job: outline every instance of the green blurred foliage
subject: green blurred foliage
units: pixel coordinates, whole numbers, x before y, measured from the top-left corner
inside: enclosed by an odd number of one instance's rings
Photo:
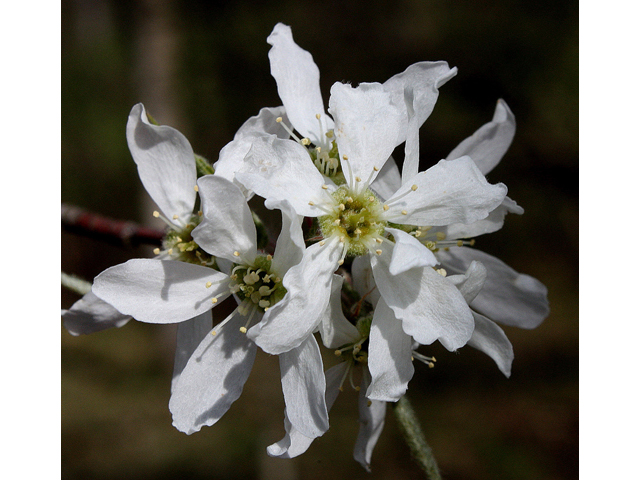
[[[421,158],[426,169],[492,117],[497,98],[505,99],[517,117],[518,129],[513,145],[488,180],[507,183],[510,196],[526,209],[524,216],[509,216],[502,231],[478,239],[477,246],[547,284],[552,313],[542,326],[532,331],[505,328],[516,353],[512,377],[505,380],[489,358],[466,346],[454,355],[436,344],[422,350],[439,358],[435,370],[418,365],[409,392],[446,479],[487,480],[578,479],[578,270],[578,2],[496,0],[491,2],[417,0],[381,1],[181,1],[65,0],[62,4],[62,200],[117,218],[147,222],[143,191],[124,136],[127,115],[134,103],[143,102],[160,123],[170,124],[186,134],[196,151],[213,161],[240,125],[263,107],[281,104],[269,68],[266,38],[277,21],[291,25],[297,43],[312,53],[321,71],[321,86],[326,103],[333,82],[383,81],[419,60],[445,60],[459,68],[458,75],[442,88],[436,108],[421,130]],[[65,479],[201,479],[423,478],[402,442],[391,412],[373,458],[373,474],[368,474],[350,457],[357,430],[356,392],[345,390],[331,412],[331,429],[301,457],[288,461],[268,458],[264,447],[281,438],[283,409],[276,358],[260,354],[242,396],[219,423],[189,437],[173,429],[167,406],[172,365],[173,327],[131,323],[123,328],[78,338],[62,330],[62,472]],[[105,268],[135,256],[150,256],[149,248],[123,249],[63,232],[62,269],[90,279]],[[62,291],[63,308],[71,305],[78,297]]]

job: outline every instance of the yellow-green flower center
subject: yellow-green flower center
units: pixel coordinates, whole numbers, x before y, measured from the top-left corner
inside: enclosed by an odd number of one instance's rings
[[[357,193],[349,189],[346,185],[342,185],[331,195],[335,202],[335,206],[330,214],[318,218],[322,233],[325,238],[336,236],[346,247],[346,255],[353,256],[363,255],[373,248],[376,243],[381,243],[387,222],[383,218],[383,207],[376,195],[369,188]]]
[[[252,266],[242,265],[235,265],[232,271],[230,288],[232,293],[236,294],[243,303],[251,303],[263,311],[265,311],[283,298],[287,292],[282,283],[282,279],[271,271],[272,256],[268,255],[258,255]]]

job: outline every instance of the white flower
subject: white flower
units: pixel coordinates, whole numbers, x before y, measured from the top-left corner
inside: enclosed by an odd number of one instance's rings
[[[331,89],[330,110],[335,122],[336,143],[346,184],[338,186],[313,167],[306,148],[296,142],[269,137],[257,138],[245,160],[249,167],[235,176],[246,188],[265,198],[267,206],[283,200],[288,200],[299,215],[319,218],[323,239],[307,249],[301,262],[293,268],[284,284],[294,301],[280,307],[281,314],[270,321],[261,321],[247,333],[266,351],[275,355],[294,347],[315,329],[328,302],[332,274],[347,256],[368,255],[380,291],[388,305],[401,320],[404,331],[424,345],[439,340],[447,349],[454,350],[468,342],[473,330],[473,319],[466,303],[456,288],[432,269],[437,263],[435,256],[410,234],[389,225],[446,225],[454,223],[471,223],[484,218],[501,203],[506,193],[504,185],[490,185],[468,157],[450,161],[442,161],[430,169],[415,175],[384,203],[368,188],[392,152],[405,124],[404,111],[393,102],[393,96],[382,84],[362,84],[358,87],[337,83]]]
[[[193,239],[206,252],[228,266],[228,274],[204,266],[178,261],[154,259],[135,259],[108,269],[95,279],[93,289],[96,295],[122,312],[144,322],[165,324],[182,322],[205,314],[233,293],[239,305],[233,313],[204,336],[201,326],[190,325],[191,338],[199,341],[173,386],[170,404],[175,426],[186,433],[193,433],[203,426],[215,423],[239,396],[253,364],[257,346],[243,335],[253,322],[273,316],[273,306],[286,302],[282,280],[289,268],[301,259],[304,248],[300,220],[286,204],[280,205],[283,215],[283,230],[278,240],[274,256],[257,253],[256,232],[251,213],[242,193],[235,185],[220,177],[209,175],[197,180],[203,203],[203,221],[192,233]],[[320,436],[328,427],[324,393],[325,387],[319,348],[313,336],[307,336],[298,346],[280,357],[283,390],[289,418],[296,427],[310,437]]]

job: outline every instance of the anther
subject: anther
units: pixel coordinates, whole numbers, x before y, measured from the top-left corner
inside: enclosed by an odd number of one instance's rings
[[[172,218],[175,220],[179,219],[179,216],[176,214],[174,214]]]
[[[322,185],[322,189],[326,190],[328,189],[328,185],[324,184]]]
[[[235,257],[239,257],[240,255],[238,251],[234,251],[233,254]]]
[[[375,252],[377,255],[381,255],[382,254],[382,250],[381,249],[377,249],[376,251],[375,249]]]
[[[356,182],[361,182],[362,179],[360,177],[356,176],[355,179]]]
[[[309,138],[305,137],[301,140],[301,144],[305,146],[309,145],[311,143]]]
[[[243,326],[239,328],[239,331],[244,334],[246,334],[247,330],[247,328]]]
[[[438,241],[442,241],[446,239],[446,234],[443,232],[437,232],[436,235],[436,237]]]
[[[268,254],[266,257],[267,261],[272,261],[273,258],[272,255]]]
[[[459,247],[463,246],[463,242],[462,240],[458,240],[457,242],[457,246]]]
[[[159,255],[160,254],[160,250],[159,248],[155,248],[153,251],[153,252],[155,255]]]
[[[283,121],[282,117],[277,117],[276,120],[277,123],[281,123]]]
[[[308,205],[313,206],[315,205],[313,201],[309,201],[308,204]]]
[[[194,190],[197,192],[199,192],[199,188],[196,184],[194,187]]]
[[[320,246],[324,246],[326,242],[323,240],[319,242]]]
[[[383,209],[384,211],[388,211],[390,207],[389,206],[385,204],[384,206],[383,204]]]
[[[412,185],[411,189],[412,191],[416,191],[418,188],[419,187],[415,184],[413,185]]]
[[[409,213],[405,210],[402,210],[401,213],[402,215],[406,215]]]
[[[215,297],[214,296],[211,300],[212,304],[214,304],[218,302],[218,299]]]
[[[210,288],[212,286],[212,282],[208,281],[205,286],[207,287],[205,288]]]

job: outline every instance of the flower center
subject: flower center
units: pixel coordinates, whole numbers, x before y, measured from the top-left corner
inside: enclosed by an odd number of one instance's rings
[[[335,191],[331,195],[335,203],[332,213],[318,218],[323,237],[337,236],[345,246],[346,255],[353,256],[365,255],[377,243],[381,243],[387,222],[383,218],[383,208],[377,196],[367,188],[357,193],[343,184]]]
[[[215,267],[215,258],[199,247],[192,237],[192,232],[201,221],[202,217],[199,215],[192,215],[188,222],[183,228],[178,230],[174,225],[168,230],[163,242],[163,249],[157,248],[153,251],[157,255],[163,254],[163,256],[167,256],[173,260],[176,260],[194,264]]]
[[[282,284],[282,279],[275,274],[271,272],[272,257],[269,255],[258,255],[252,266],[242,265],[235,265],[232,271],[230,288],[232,293],[236,294],[244,305],[248,306],[252,304],[264,312],[273,305],[282,299],[286,295],[286,290]],[[247,312],[239,312],[245,314]]]

